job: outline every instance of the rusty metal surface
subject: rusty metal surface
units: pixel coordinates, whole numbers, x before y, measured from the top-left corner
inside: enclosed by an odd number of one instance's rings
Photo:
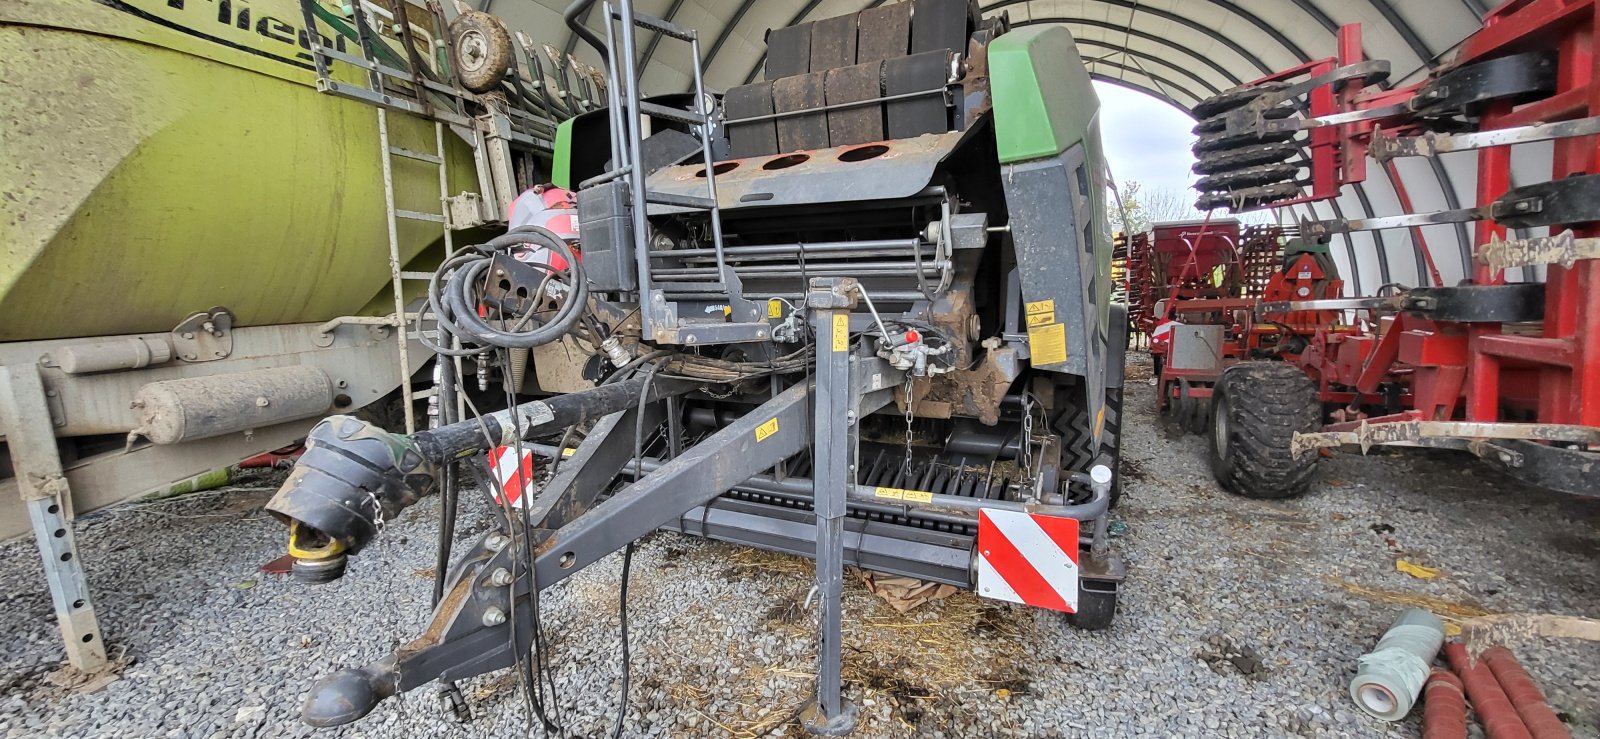
[[[930,184],[941,161],[960,144],[963,132],[951,132],[938,135],[882,142],[887,150],[875,157],[853,162],[839,159],[851,146],[824,148],[799,154],[729,160],[736,165],[717,174],[718,205],[724,209],[832,202],[897,199],[914,196]],[[649,177],[648,190],[672,194],[704,196],[704,184],[700,165],[683,165],[659,170]],[[792,166],[776,169],[767,166],[789,155],[805,158]],[[683,211],[669,206],[651,206],[651,215]]]
[[[884,138],[883,111],[881,103],[829,110],[827,116],[829,141],[834,147],[878,141]],[[826,73],[825,96],[828,105],[871,100],[880,97],[882,62],[872,62],[831,70]]]
[[[1475,260],[1497,271],[1515,267],[1557,264],[1565,268],[1571,268],[1578,260],[1600,258],[1600,238],[1577,238],[1572,230],[1568,229],[1558,235],[1523,239],[1502,240],[1496,234],[1489,243],[1478,248]]]
[[[1432,421],[1400,421],[1372,423],[1364,420],[1330,426],[1328,430],[1312,433],[1297,433],[1291,445],[1292,454],[1299,456],[1319,448],[1356,445],[1365,453],[1374,445],[1418,445],[1431,439],[1507,439],[1566,442],[1584,444],[1600,444],[1600,428],[1578,425],[1522,423]]]

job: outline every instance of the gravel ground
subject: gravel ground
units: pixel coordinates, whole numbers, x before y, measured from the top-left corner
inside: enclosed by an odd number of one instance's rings
[[[845,606],[848,692],[863,710],[859,736],[1418,736],[1418,720],[1386,725],[1357,713],[1344,693],[1356,662],[1404,605],[1420,604],[1461,619],[1484,613],[1600,614],[1600,503],[1528,490],[1458,456],[1416,454],[1338,455],[1326,461],[1311,494],[1291,502],[1253,502],[1221,494],[1205,470],[1203,439],[1165,436],[1150,411],[1147,359],[1136,357],[1130,375],[1122,549],[1130,570],[1116,625],[1102,633],[1075,632],[1053,614],[987,602],[965,593],[901,616],[849,579]],[[78,531],[103,627],[125,664],[117,680],[91,693],[56,686],[60,653],[36,552],[28,540],[0,547],[0,717],[0,737],[534,736],[513,677],[499,672],[464,684],[476,718],[464,727],[445,719],[430,687],[386,704],[365,721],[341,731],[312,731],[294,718],[307,685],[327,671],[372,660],[421,631],[427,617],[436,518],[428,505],[395,522],[337,584],[307,588],[256,569],[282,553],[283,529],[260,510],[275,482],[268,476],[251,486],[129,506],[79,520]],[[809,612],[800,607],[811,578],[809,562],[670,534],[644,540],[635,558],[630,604],[634,683],[627,721],[627,736],[799,736],[792,716],[807,698],[814,663]],[[621,557],[613,555],[547,595],[544,620],[561,662],[557,674],[562,720],[573,736],[603,736],[614,716],[618,689],[616,593]],[[1600,644],[1527,638],[1511,643],[1578,736],[1600,736]],[[1428,582],[1395,571],[1400,558],[1443,570]],[[481,508],[464,513],[466,531],[483,531],[492,521]]]

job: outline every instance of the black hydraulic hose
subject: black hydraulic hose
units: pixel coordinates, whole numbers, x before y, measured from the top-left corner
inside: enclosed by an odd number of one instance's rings
[[[566,24],[572,31],[598,51],[603,58],[607,56],[604,41],[584,24],[584,15],[593,5],[596,0],[574,0],[563,13],[563,17]]]
[[[580,263],[565,240],[543,227],[522,226],[475,248],[480,253],[459,255],[443,263],[430,281],[428,295],[429,306],[441,327],[453,334],[486,347],[531,348],[554,342],[570,332],[587,313],[588,289]],[[548,248],[567,262],[571,278],[565,298],[553,317],[532,330],[504,330],[493,326],[478,314],[475,287],[491,263],[490,254],[507,251],[523,243]],[[429,347],[442,354],[457,356],[459,351],[442,347]],[[439,286],[439,276],[453,270],[443,286]],[[477,354],[484,350],[480,347],[460,354]]]

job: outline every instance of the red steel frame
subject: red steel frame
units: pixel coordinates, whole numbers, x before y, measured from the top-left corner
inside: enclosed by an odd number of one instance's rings
[[[1521,421],[1600,427],[1600,260],[1587,259],[1568,267],[1547,266],[1545,318],[1536,335],[1507,331],[1499,324],[1435,322],[1402,312],[1367,334],[1331,324],[1317,331],[1307,352],[1292,358],[1320,382],[1324,402],[1350,404],[1350,413],[1336,411],[1329,431],[1350,430],[1358,425],[1411,420]],[[1464,42],[1451,67],[1539,48],[1556,48],[1559,55],[1558,88],[1551,97],[1518,106],[1499,104],[1480,114],[1480,131],[1600,116],[1600,58],[1594,43],[1600,36],[1600,17],[1595,0],[1509,0],[1486,16],[1484,28]],[[1312,183],[1309,195],[1276,206],[1335,198],[1344,184],[1365,180],[1367,151],[1374,135],[1399,136],[1418,133],[1404,121],[1390,119],[1311,129]],[[1421,85],[1385,90],[1366,88],[1354,79],[1336,93],[1327,84],[1309,93],[1310,117],[1387,106],[1410,99]],[[1600,136],[1556,139],[1550,179],[1600,172]],[[1511,147],[1498,147],[1479,151],[1476,204],[1488,205],[1511,189]],[[1337,56],[1310,62],[1258,81],[1290,80],[1362,61],[1359,26],[1340,29]],[[1358,405],[1370,407],[1384,384],[1401,389],[1402,413],[1362,419]],[[1487,220],[1476,224],[1474,251],[1494,238],[1505,238],[1506,230]],[[1474,259],[1471,278],[1475,284],[1504,284],[1505,276]],[[1411,212],[1410,199],[1391,161],[1384,169],[1404,209]],[[1442,282],[1419,230],[1412,231],[1434,285]],[[1600,225],[1573,228],[1578,238],[1600,236]],[[1354,389],[1336,392],[1331,383]]]

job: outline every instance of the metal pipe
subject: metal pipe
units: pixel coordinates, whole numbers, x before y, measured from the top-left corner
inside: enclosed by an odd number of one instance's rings
[[[838,271],[845,276],[871,276],[916,275],[916,269],[908,264],[889,262],[856,262],[851,263],[832,263],[820,265],[806,265],[805,274],[812,277],[823,276],[827,270]],[[780,264],[776,265],[740,265],[732,267],[738,274],[799,276],[800,271],[795,265]],[[687,267],[683,268],[658,268],[653,273],[659,277],[691,277],[699,275],[717,275],[717,269],[710,267]],[[923,274],[938,274],[937,264],[923,270]]]
[[[912,237],[903,239],[884,239],[834,242],[767,244],[724,247],[724,255],[730,259],[758,255],[815,254],[837,252],[857,253],[878,250],[910,251],[923,243],[920,238]],[[649,254],[653,257],[715,257],[715,250],[706,248],[692,248],[671,250],[652,250]]]

